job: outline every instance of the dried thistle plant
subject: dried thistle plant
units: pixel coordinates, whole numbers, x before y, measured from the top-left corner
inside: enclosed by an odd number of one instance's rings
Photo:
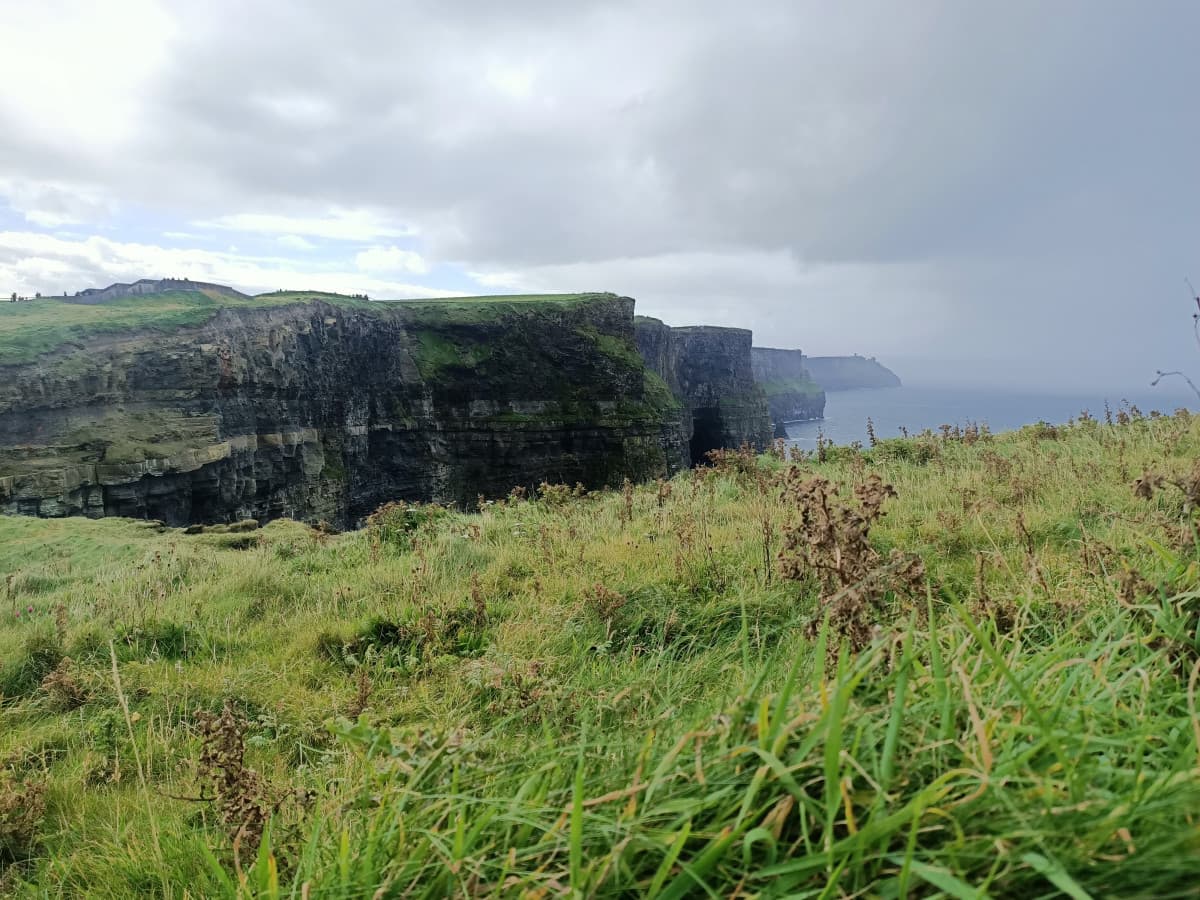
[[[356,695],[347,708],[347,714],[351,719],[356,718],[368,708],[373,687],[373,682],[369,674],[368,668],[364,666],[359,668],[356,679]]]
[[[1010,601],[994,598],[987,589],[986,576],[986,559],[983,553],[977,553],[975,558],[976,612],[981,618],[989,618],[994,621],[998,633],[1005,634],[1012,632],[1016,626],[1018,613],[1016,606]]]
[[[1043,590],[1046,594],[1050,595],[1050,589],[1045,579],[1039,562],[1034,538],[1027,525],[1023,511],[1018,511],[1016,518],[1017,528],[1022,540],[1025,552],[1027,569],[1030,576]]]
[[[84,705],[90,697],[90,693],[79,682],[75,674],[75,665],[71,657],[67,656],[61,659],[57,665],[41,682],[41,688],[49,697],[52,706],[61,711],[68,711]]]
[[[1160,490],[1165,486],[1166,480],[1164,476],[1147,469],[1140,478],[1137,479],[1134,485],[1134,494],[1137,498],[1148,500],[1153,499],[1156,490]]]
[[[663,509],[671,496],[672,490],[671,483],[665,479],[660,477],[656,483],[656,501],[659,509]]]
[[[55,624],[55,633],[60,644],[65,644],[67,639],[68,625],[68,611],[65,603],[59,602],[54,606]]]
[[[1134,483],[1134,493],[1136,497],[1151,501],[1157,492],[1170,485],[1178,489],[1183,495],[1185,516],[1200,507],[1200,459],[1193,463],[1191,470],[1179,476],[1171,478],[1148,469]]]
[[[486,604],[478,572],[471,575],[470,592],[471,611],[473,616],[475,625],[482,626],[487,622],[488,617]]]
[[[783,529],[783,547],[779,555],[780,574],[786,579],[801,580],[813,574],[820,584],[822,608],[829,614],[831,627],[857,651],[866,646],[874,635],[874,617],[881,611],[888,593],[911,592],[924,583],[925,570],[920,558],[894,550],[886,560],[869,542],[870,529],[882,517],[884,502],[897,495],[893,487],[873,473],[854,489],[856,504],[844,502],[839,495],[839,487],[822,477],[807,477],[793,468],[784,479],[783,500],[800,511],[798,518]]]
[[[4,869],[6,863],[23,859],[32,852],[36,844],[46,808],[46,785],[44,781],[30,780],[18,781],[14,774],[0,771],[0,872]]]
[[[211,799],[216,805],[221,821],[231,838],[236,861],[243,845],[252,849],[257,847],[272,807],[266,783],[256,771],[246,766],[244,737],[247,727],[246,719],[235,712],[231,704],[227,701],[220,716],[201,711],[195,715],[202,744],[198,767],[200,777],[214,793]]]
[[[736,477],[749,476],[754,474],[758,467],[757,454],[753,446],[743,443],[737,450],[727,449],[715,449],[708,452],[705,456],[708,469],[699,471]]]
[[[627,598],[619,592],[608,588],[603,583],[597,583],[584,591],[584,600],[587,607],[607,626],[611,626],[611,622],[617,614],[627,604]]]

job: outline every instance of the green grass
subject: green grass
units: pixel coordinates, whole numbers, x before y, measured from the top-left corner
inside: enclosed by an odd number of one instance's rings
[[[123,298],[102,304],[88,305],[55,299],[46,299],[0,306],[0,363],[9,364],[25,362],[68,343],[81,343],[91,336],[144,328],[166,329],[201,324],[215,313],[220,301],[199,292],[170,292],[156,295]]]
[[[465,355],[455,343],[444,335],[432,331],[424,330],[416,334],[416,357],[423,376],[432,377],[446,368],[465,365]]]
[[[148,331],[166,331],[201,325],[223,308],[255,308],[306,302],[317,299],[342,305],[366,307],[367,302],[339,295],[310,292],[271,293],[248,298],[219,292],[173,291],[119,298],[99,303],[87,304],[61,298],[48,298],[22,303],[0,304],[0,364],[25,363],[68,344],[87,346],[88,341],[108,335]]]
[[[546,303],[569,304],[597,297],[616,297],[614,294],[585,292],[579,293],[511,294],[484,295],[438,298],[430,298],[388,301],[413,305],[426,305],[435,307],[475,306],[479,304],[533,303],[542,304]]]
[[[672,392],[661,376],[647,368],[644,373],[643,384],[644,397],[648,405],[657,410],[663,410],[682,409],[682,405]]]
[[[164,459],[218,444],[216,417],[204,415],[184,415],[181,411],[168,409],[152,410],[109,410],[93,419],[82,421],[52,439],[24,447],[22,452],[9,454],[0,459],[0,476],[23,474],[40,468],[60,469],[65,465],[91,464],[101,462],[106,465],[136,463],[151,459]]]
[[[808,396],[814,396],[823,392],[823,388],[810,378],[796,378],[794,379],[778,379],[760,383],[768,398],[785,394],[798,394]]]
[[[384,314],[399,309],[417,318],[431,315],[440,320],[450,317],[465,321],[491,319],[504,312],[534,304],[563,306],[594,298],[614,296],[601,294],[506,295],[425,300],[371,302],[340,294],[314,291],[282,291],[248,297],[220,292],[177,291],[126,297],[94,304],[74,302],[69,298],[45,298],[29,302],[0,304],[0,365],[24,363],[69,344],[84,345],[98,337],[125,332],[168,330],[201,325],[222,308],[257,308],[305,303],[318,300],[349,308]]]
[[[129,521],[0,519],[0,568],[13,576],[0,600],[0,803],[20,785],[46,784],[46,813],[0,881],[15,896],[182,897],[563,896],[1190,897],[1200,876],[1200,750],[1196,725],[1200,560],[1183,494],[1171,486],[1139,499],[1132,484],[1146,469],[1185,480],[1200,450],[1200,419],[1176,417],[1017,432],[969,445],[924,436],[800,465],[849,488],[877,472],[898,490],[871,542],[922,556],[929,574],[929,596],[889,598],[874,642],[858,653],[837,650],[812,581],[787,582],[764,567],[763,522],[778,552],[782,527],[796,517],[763,478],[788,464],[764,456],[751,474],[679,475],[665,498],[654,484],[633,491],[630,520],[621,492],[490,505],[480,515],[403,513],[377,528],[333,537],[287,521],[246,533],[188,535]],[[234,847],[197,779],[198,710],[218,710],[230,700],[246,719],[246,759],[281,801],[263,845]],[[40,681],[64,653],[85,702],[71,710]]]
[[[502,295],[496,296],[377,302],[372,304],[374,311],[393,310],[412,328],[442,328],[492,324],[504,318],[522,317],[535,319],[540,316],[554,317],[577,311],[581,303],[592,303],[617,299],[613,294],[594,293],[590,294]]]
[[[585,325],[577,329],[582,336],[593,344],[600,353],[619,365],[634,369],[644,368],[644,363],[633,341],[621,338],[615,335],[602,333],[592,325]]]

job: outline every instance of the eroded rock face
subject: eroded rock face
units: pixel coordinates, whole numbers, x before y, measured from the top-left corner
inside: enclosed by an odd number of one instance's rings
[[[677,402],[662,392],[647,391],[646,371],[635,349],[632,299],[596,294],[572,304],[484,302],[450,315],[428,305],[365,303],[355,308],[316,301],[271,307],[221,309],[205,325],[159,333],[98,335],[86,345],[61,349],[28,364],[0,366],[0,512],[39,515],[114,515],[156,518],[172,525],[290,517],[351,527],[384,502],[395,500],[453,502],[465,505],[545,481],[598,487],[670,473],[688,464],[688,443]]]
[[[656,319],[638,316],[636,327],[638,349],[648,368],[657,374],[684,406],[683,430],[687,438],[689,459],[693,463],[701,462],[711,449],[736,448],[746,443],[763,450],[773,437],[765,395],[754,380],[751,359],[752,334],[749,330],[706,326],[671,327]]]
[[[826,394],[811,376],[805,365],[805,358],[799,349],[780,349],[755,347],[752,351],[754,376],[766,394],[775,433],[779,436],[786,436],[785,423],[823,418]]]

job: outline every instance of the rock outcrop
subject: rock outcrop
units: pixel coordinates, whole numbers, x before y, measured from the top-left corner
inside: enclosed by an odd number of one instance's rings
[[[752,357],[754,376],[765,392],[776,436],[786,437],[785,423],[823,418],[826,394],[811,376],[805,365],[805,358],[800,350],[754,347]]]
[[[246,299],[250,298],[224,285],[181,279],[143,279],[130,283],[115,283],[106,288],[90,288],[77,292],[70,300],[85,303],[98,303],[122,297],[139,296],[175,291],[190,292],[198,292],[207,291]]]
[[[250,298],[215,304],[211,296],[196,294],[201,324],[99,330],[26,360],[0,362],[0,512],[52,516],[72,515],[148,517],[174,525],[288,517],[349,527],[388,500],[433,501],[466,504],[545,481],[597,487],[668,474],[688,464],[693,434],[685,433],[682,405],[643,364],[634,342],[633,299],[603,294],[516,302],[492,297],[470,302],[375,303],[345,298]],[[704,408],[728,413],[708,440],[741,441],[742,383],[730,372],[714,372]],[[680,355],[696,360],[695,347],[686,341]],[[171,293],[171,315],[178,316],[178,293]],[[737,395],[723,396],[720,385],[737,386]],[[689,390],[698,397],[704,386],[688,381]]]
[[[688,457],[692,463],[702,462],[709,451],[749,444],[761,450],[771,441],[772,431],[765,395],[754,379],[751,358],[752,333],[744,329],[704,326],[672,327],[655,318],[638,317],[636,321],[637,347],[648,368],[658,375],[683,406],[682,429],[688,444]]]
[[[892,371],[881,364],[873,357],[869,358],[858,355],[834,357],[804,357],[804,364],[814,381],[827,391],[837,391],[864,388],[877,388],[901,386],[901,381]]]

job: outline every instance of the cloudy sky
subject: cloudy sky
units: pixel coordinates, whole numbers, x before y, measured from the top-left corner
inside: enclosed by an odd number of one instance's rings
[[[1156,368],[1200,367],[1185,277],[1200,285],[1200,4],[1190,1],[831,2],[692,0],[429,0],[230,2],[43,0],[0,4],[5,82],[0,91],[0,291],[55,293],[139,277],[175,275],[230,283],[241,289],[318,288],[393,298],[484,292],[610,290],[638,297],[640,311],[680,325],[700,322],[752,326],[763,344],[878,356],[909,377],[1061,386],[1144,386]]]

